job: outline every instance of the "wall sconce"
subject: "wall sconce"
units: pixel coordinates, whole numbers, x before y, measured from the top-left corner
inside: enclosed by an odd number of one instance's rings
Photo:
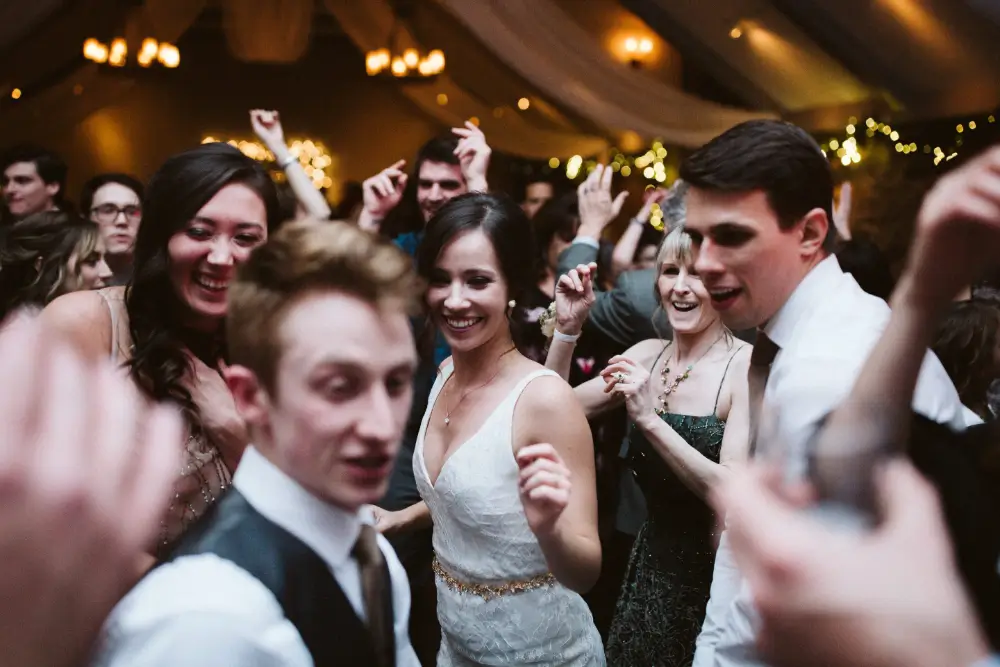
[[[637,69],[641,67],[644,61],[648,59],[653,50],[653,43],[651,39],[645,38],[631,37],[627,37],[624,44],[629,63],[632,67]]]
[[[127,66],[129,49],[125,39],[120,37],[112,40],[110,47],[95,38],[88,38],[83,44],[83,54],[86,59],[99,64],[107,64],[113,67],[121,68]],[[159,42],[153,38],[145,38],[142,43],[135,60],[139,66],[145,68],[150,67],[154,60],[159,62],[165,68],[175,68],[179,66],[180,60],[179,50],[175,45],[165,42]]]

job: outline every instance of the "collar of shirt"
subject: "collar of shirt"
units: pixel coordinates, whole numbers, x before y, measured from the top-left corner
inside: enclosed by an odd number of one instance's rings
[[[350,512],[319,499],[267,459],[252,446],[247,448],[241,460],[233,479],[233,485],[261,515],[283,528],[309,546],[333,569],[342,566],[349,558],[362,526],[362,520],[358,512]]]
[[[824,296],[835,290],[838,282],[844,274],[835,256],[831,254],[814,267],[800,282],[786,301],[773,317],[762,328],[764,333],[781,348],[786,348],[794,335],[797,323],[807,316],[814,308],[822,306]]]

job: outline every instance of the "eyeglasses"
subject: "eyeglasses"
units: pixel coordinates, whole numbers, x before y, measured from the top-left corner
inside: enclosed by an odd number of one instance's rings
[[[106,203],[91,209],[91,215],[99,222],[109,223],[114,221],[118,218],[119,214],[123,214],[129,222],[134,222],[140,219],[142,215],[142,210],[140,206],[136,205],[129,205],[121,207],[111,203]]]

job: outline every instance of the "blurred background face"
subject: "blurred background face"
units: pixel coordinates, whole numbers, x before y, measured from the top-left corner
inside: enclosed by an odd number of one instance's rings
[[[633,266],[634,269],[648,269],[656,267],[656,260],[657,246],[654,244],[648,244],[640,247],[637,252]]]
[[[481,346],[496,337],[510,331],[506,313],[509,299],[507,286],[494,248],[488,237],[480,229],[462,233],[445,245],[431,275],[426,300],[433,319],[453,351],[468,351]]]
[[[91,210],[87,213],[91,219],[99,225],[107,254],[114,256],[131,256],[142,215],[141,203],[137,194],[129,188],[119,183],[107,183],[94,192]]]
[[[417,202],[425,223],[429,221],[440,208],[451,199],[467,192],[467,187],[459,165],[426,160],[420,166],[416,193]]]
[[[522,204],[522,209],[529,218],[533,218],[539,209],[549,200],[553,197],[553,189],[552,184],[545,182],[536,182],[528,185],[526,189],[525,200]]]
[[[267,240],[267,218],[265,204],[258,194],[244,184],[230,184],[221,189],[184,227],[170,238],[167,247],[170,263],[170,277],[177,295],[181,302],[187,306],[192,316],[192,325],[207,328],[217,326],[226,313],[228,288],[235,275],[236,267],[247,259],[251,251]]]
[[[278,332],[282,353],[277,368],[274,396],[270,397],[261,452],[316,496],[349,511],[377,502],[384,496],[409,414],[416,357],[409,321],[401,309],[378,308],[351,295],[336,292],[320,292],[302,297],[289,308]]]
[[[36,166],[33,162],[17,162],[7,167],[4,171],[2,181],[3,196],[9,212],[14,216],[19,218],[38,212],[49,210],[54,206],[54,197],[58,194],[59,186],[55,184],[46,184],[38,173]]]

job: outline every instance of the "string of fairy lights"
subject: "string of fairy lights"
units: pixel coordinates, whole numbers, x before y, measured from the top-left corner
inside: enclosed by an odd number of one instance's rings
[[[824,152],[832,161],[839,161],[842,166],[850,167],[860,164],[864,158],[864,151],[859,146],[857,137],[862,133],[870,140],[887,140],[893,144],[895,152],[904,155],[923,155],[932,160],[936,167],[959,156],[959,149],[964,145],[967,134],[996,123],[996,113],[989,113],[959,122],[955,127],[955,136],[950,143],[917,142],[905,137],[888,123],[869,116],[861,125],[857,117],[850,117],[845,127],[845,135],[842,139],[832,138],[821,145]]]

